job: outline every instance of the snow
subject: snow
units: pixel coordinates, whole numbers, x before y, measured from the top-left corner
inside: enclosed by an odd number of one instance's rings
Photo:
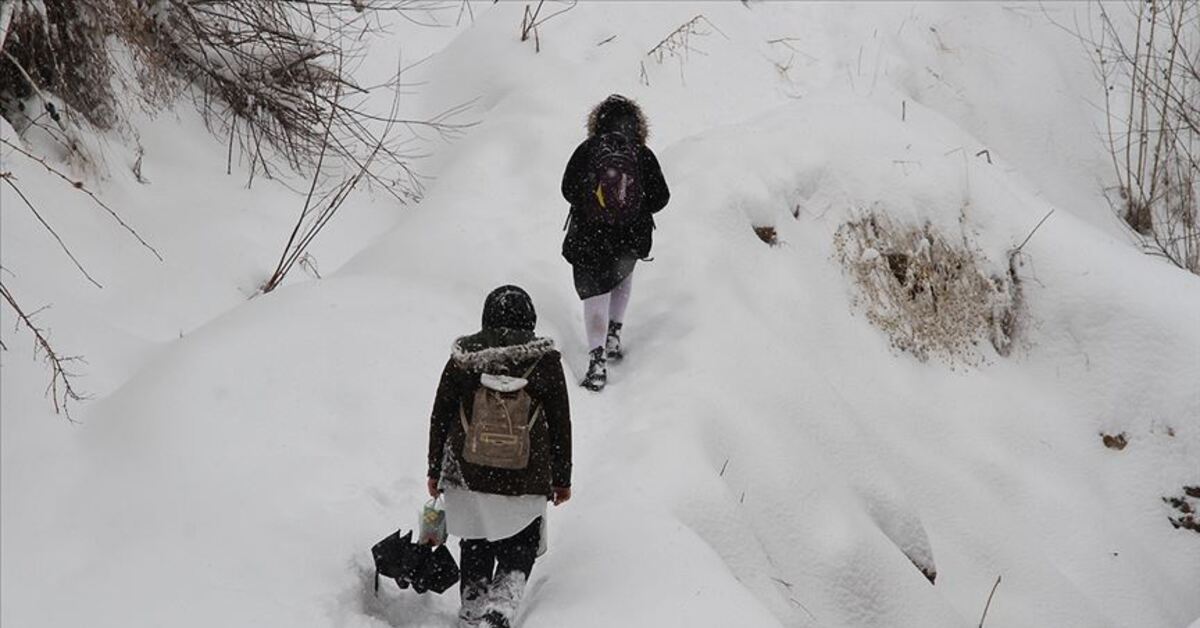
[[[600,396],[571,389],[576,453],[574,499],[549,513],[550,549],[533,570],[523,626],[961,626],[975,623],[998,574],[1003,576],[987,616],[987,626],[1175,628],[1200,625],[1200,546],[1190,532],[1170,528],[1162,498],[1200,479],[1200,280],[1134,250],[1102,201],[1103,151],[1092,126],[1086,55],[1034,5],[733,3],[613,3],[584,3],[541,26],[541,53],[516,38],[522,3],[478,3],[474,25],[374,42],[362,72],[387,74],[401,46],[440,52],[413,70],[425,84],[405,107],[418,117],[473,99],[477,126],[422,164],[436,178],[422,204],[399,210],[386,194],[358,195],[315,244],[323,280],[297,275],[273,294],[249,298],[270,270],[303,199],[280,184],[225,175],[225,148],[184,105],[142,126],[145,186],[127,172],[133,150],[111,139],[106,177],[88,181],[164,255],[160,264],[79,194],[4,150],[4,162],[105,289],[90,288],[5,187],[2,217],[5,282],[29,307],[54,302],[41,316],[63,349],[88,357],[83,384],[96,398],[76,407],[78,426],[54,416],[42,394],[47,375],[6,308],[3,315],[2,495],[0,624],[27,626],[452,626],[458,596],[418,596],[385,583],[377,599],[370,591],[370,546],[398,526],[409,527],[424,500],[424,454],[429,405],[452,338],[476,329],[483,297],[496,285],[516,282],[534,296],[541,333],[559,341],[570,378],[581,379],[587,361],[581,309],[558,251],[565,208],[557,190],[564,161],[581,138],[587,109],[610,92],[629,93],[645,107],[673,200],[659,217],[654,262],[638,265],[624,339],[627,355]],[[1022,250],[1028,324],[1012,356],[957,369],[896,352],[852,305],[852,288],[833,251],[833,232],[867,209],[970,240],[994,271],[1051,208],[1056,211]],[[660,64],[644,55],[670,31],[701,11],[719,31],[691,39],[699,52]],[[1118,453],[1101,445],[1100,433],[1126,432],[1130,445]],[[751,225],[774,225],[782,246],[764,246]],[[1045,8],[1069,24],[1072,4]]]

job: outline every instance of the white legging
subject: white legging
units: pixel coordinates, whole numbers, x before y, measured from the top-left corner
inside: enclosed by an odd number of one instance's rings
[[[630,300],[632,284],[632,272],[623,281],[607,293],[588,298],[583,300],[586,332],[589,345],[589,349],[594,349],[605,345],[609,321],[622,323],[626,309]]]

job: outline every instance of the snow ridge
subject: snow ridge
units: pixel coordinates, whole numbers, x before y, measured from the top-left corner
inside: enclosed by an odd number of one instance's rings
[[[574,499],[550,514],[550,550],[532,572],[522,626],[685,626],[960,627],[974,623],[998,574],[1004,576],[988,614],[987,626],[1170,628],[1199,625],[1200,544],[1189,531],[1172,529],[1162,497],[1200,479],[1200,281],[1132,250],[1113,224],[1095,186],[1104,166],[1083,102],[1088,61],[1070,56],[1074,43],[1022,6],[762,3],[605,3],[583,3],[540,27],[540,52],[515,37],[523,3],[475,5],[475,20],[419,69],[426,86],[410,105],[415,117],[475,98],[480,125],[426,162],[436,181],[419,207],[398,215],[385,198],[363,198],[314,253],[327,262],[325,276],[247,300],[298,204],[290,191],[225,178],[223,153],[193,117],[156,121],[146,142],[148,188],[115,170],[106,187],[168,261],[96,295],[69,288],[31,223],[4,199],[4,248],[45,264],[12,280],[30,295],[77,294],[45,314],[59,337],[105,365],[87,378],[97,395],[76,429],[47,416],[39,366],[7,352],[4,359],[0,624],[29,626],[453,626],[457,597],[370,590],[369,547],[397,526],[410,527],[423,500],[428,410],[449,340],[477,329],[481,298],[502,283],[524,286],[538,306],[540,335],[555,339],[573,379],[587,367],[581,309],[558,251],[565,210],[557,180],[595,102],[614,91],[633,96],[646,110],[673,200],[657,219],[655,261],[638,265],[624,337],[627,355],[600,396],[572,390],[576,454]],[[1002,260],[1052,207],[1056,212],[1023,249],[1028,328],[1007,358],[983,344],[979,365],[954,368],[897,351],[853,306],[851,283],[835,254],[834,233],[865,209],[967,238],[990,260]],[[700,10],[720,31],[691,40],[700,53],[658,62],[645,52]],[[97,240],[79,252],[116,278],[144,263]],[[65,236],[104,227],[56,197]],[[377,41],[363,72],[392,66],[398,41]],[[1104,448],[1100,433],[1127,433],[1125,450]],[[765,246],[752,229],[773,225],[779,246]],[[0,334],[9,347],[21,345],[6,312]],[[40,174],[23,168],[17,174],[40,188]]]

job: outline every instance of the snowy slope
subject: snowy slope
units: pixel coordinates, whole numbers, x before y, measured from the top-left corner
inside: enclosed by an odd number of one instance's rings
[[[558,250],[564,213],[557,182],[590,105],[614,90],[637,97],[652,120],[652,139],[674,196],[659,220],[654,262],[638,266],[627,334],[629,356],[601,396],[572,390],[576,451],[575,499],[551,513],[550,552],[536,567],[525,613],[526,626],[974,626],[996,575],[1004,576],[988,614],[988,627],[1183,627],[1200,617],[1200,540],[1169,525],[1161,498],[1200,478],[1200,280],[1132,251],[1096,191],[1104,168],[1085,104],[1087,59],[1030,6],[731,4],[583,3],[542,27],[540,54],[515,39],[523,4],[479,5],[476,22],[419,69],[428,82],[411,108],[430,113],[477,96],[479,126],[427,164],[437,179],[424,203],[403,213],[364,196],[318,257],[336,268],[385,224],[397,224],[332,275],[249,300],[296,202],[289,191],[224,178],[222,152],[187,115],[158,121],[142,142],[161,141],[162,167],[145,189],[116,172],[101,184],[167,256],[166,267],[136,261],[133,247],[86,250],[88,262],[113,268],[101,298],[67,273],[4,195],[4,258],[40,260],[12,281],[35,301],[73,294],[50,311],[56,337],[93,359],[87,382],[99,397],[82,408],[78,427],[46,415],[41,368],[19,350],[3,354],[2,624],[38,626],[452,626],[456,595],[433,598],[388,589],[376,600],[365,586],[370,544],[397,525],[410,525],[422,500],[426,414],[451,338],[476,328],[482,298],[495,284],[518,282],[534,295],[541,332],[558,339],[573,377],[585,366],[580,309]],[[1015,355],[957,369],[899,354],[851,305],[852,291],[833,251],[833,232],[862,207],[963,234],[996,266],[1051,207],[1057,211],[1026,247],[1027,333]],[[645,51],[699,11],[714,25],[683,64],[646,58]],[[82,234],[98,227],[78,199],[62,196],[62,221]],[[1103,447],[1098,434],[1125,431],[1131,443],[1120,453]],[[9,347],[27,347],[6,310],[1,333]],[[750,228],[775,226],[783,246],[766,247]],[[388,68],[399,41],[373,43]],[[909,559],[937,566],[933,586]]]

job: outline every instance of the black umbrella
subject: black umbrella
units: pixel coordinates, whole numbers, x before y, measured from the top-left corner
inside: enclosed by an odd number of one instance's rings
[[[409,579],[420,563],[423,557],[418,545],[411,543],[412,532],[410,531],[402,537],[398,529],[373,546],[372,551],[376,569],[375,580],[375,591],[378,591],[380,575],[395,579],[400,588],[407,588]]]
[[[418,567],[411,581],[414,590],[420,593],[430,590],[440,594],[447,590],[459,581],[460,575],[460,570],[449,550],[444,544],[432,549],[428,546],[421,546],[430,552]]]
[[[394,579],[400,588],[407,588],[411,585],[419,594],[431,590],[440,594],[458,582],[460,574],[457,564],[445,544],[435,548],[431,546],[412,542],[412,530],[402,536],[396,531],[373,546],[372,551],[376,567],[375,582],[375,592],[378,593],[379,579],[380,575]]]

